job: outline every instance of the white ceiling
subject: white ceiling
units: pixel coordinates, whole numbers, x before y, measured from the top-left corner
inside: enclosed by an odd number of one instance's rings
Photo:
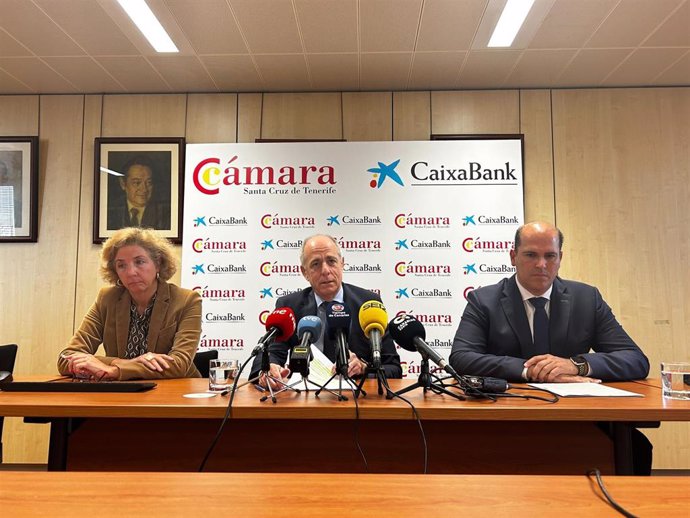
[[[537,0],[516,42],[517,49],[488,49],[484,48],[504,0],[147,0],[180,50],[180,54],[156,54],[114,0],[0,0],[0,94],[73,93],[227,92],[426,90],[512,88],[647,86],[690,85],[690,0]]]

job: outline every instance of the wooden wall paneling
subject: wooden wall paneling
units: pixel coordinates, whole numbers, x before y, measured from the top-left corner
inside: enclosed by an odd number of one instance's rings
[[[5,136],[31,136],[38,135],[39,121],[39,96],[25,95],[27,96],[0,96],[0,125],[0,135]]]
[[[250,143],[255,142],[256,139],[261,138],[261,128],[263,104],[263,94],[238,94],[238,112],[237,116],[238,120],[238,135],[237,142],[243,142]]]
[[[552,144],[551,119],[551,94],[549,90],[521,90],[520,95],[520,133],[524,134],[524,177],[525,221],[543,220],[555,222]]]
[[[18,337],[19,349],[16,368],[17,374],[56,373],[57,353],[72,333],[74,302],[81,171],[81,151],[83,116],[83,96],[42,96],[40,101],[39,229],[38,242],[11,246],[4,254],[12,254],[2,260],[5,282],[2,293],[12,293],[12,300],[3,305],[3,329],[17,329],[10,334]],[[25,425],[20,418],[6,419],[5,462],[46,462],[48,427],[41,425]]]
[[[262,133],[261,138],[268,139],[343,139],[342,127],[341,93],[268,93],[264,94],[262,116]]]
[[[519,92],[515,90],[503,90],[499,91],[436,91],[431,93],[432,134],[515,134],[519,132]]]
[[[23,283],[26,275],[23,266],[24,261],[32,258],[37,244],[27,243],[3,243],[0,247],[0,289],[2,308],[0,315],[0,344],[17,343],[20,348],[15,372],[28,372],[32,345],[35,341],[33,335],[32,321],[36,316],[33,311],[24,314],[18,306],[18,302],[29,308],[31,304],[30,297],[33,291]],[[30,136],[39,134],[39,96],[0,96],[0,136]],[[21,418],[5,418],[2,441],[4,445],[4,461],[21,456],[21,448],[25,444],[17,442],[17,431],[23,432]],[[36,462],[44,462],[43,458]],[[26,283],[32,282],[27,278]]]
[[[431,122],[430,118],[431,102],[431,96],[430,92],[393,92],[393,140],[400,141],[425,140],[429,140],[431,132]]]
[[[207,143],[220,142],[224,143],[237,141],[237,94],[189,94],[187,104],[187,118],[186,143]]]
[[[80,205],[79,236],[77,254],[75,305],[73,328],[78,328],[84,316],[95,300],[98,290],[105,285],[99,273],[101,244],[93,244],[93,235],[94,185],[95,181],[94,158],[95,147],[94,140],[100,136],[103,95],[86,95],[84,106],[84,120],[82,154],[82,171]]]
[[[342,94],[343,120],[343,138],[348,141],[392,141],[392,92],[347,92]]]
[[[659,360],[688,360],[690,356],[690,306],[687,301],[690,285],[687,267],[690,254],[690,144],[690,89],[685,88],[568,90],[553,92],[554,150],[557,220],[565,235],[564,276],[597,285],[619,320],[650,358],[652,377],[659,377]],[[690,468],[690,423],[680,423],[645,432],[654,439],[656,468]]]
[[[179,137],[185,135],[186,102],[187,96],[183,94],[158,94],[154,95],[104,95],[102,136],[107,137]]]

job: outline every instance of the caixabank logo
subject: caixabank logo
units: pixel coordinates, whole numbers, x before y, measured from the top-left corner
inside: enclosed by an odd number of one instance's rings
[[[291,264],[281,263],[277,261],[265,261],[259,265],[260,274],[265,277],[296,277],[302,275],[300,265],[298,264]]]
[[[194,228],[203,227],[228,227],[247,226],[248,222],[246,217],[225,216],[221,217],[213,215],[208,216],[207,215],[194,217],[193,224]]]
[[[353,215],[345,214],[343,215],[338,214],[334,215],[331,215],[326,218],[326,226],[377,226],[382,224],[380,215],[368,214],[370,215]]]
[[[400,158],[388,164],[379,161],[377,167],[367,168],[367,172],[372,173],[369,186],[374,189],[380,189],[386,182],[386,180],[390,179],[390,184],[394,183],[400,186],[404,186],[404,183],[396,169],[400,162]]]
[[[259,299],[271,299],[280,297],[284,296],[301,291],[303,288],[296,288],[292,289],[281,287],[277,287],[275,288],[271,287],[262,288],[259,292]]]
[[[346,262],[343,268],[343,272],[366,274],[382,274],[382,268],[380,264],[376,263],[367,263],[369,262],[362,263]]]
[[[199,238],[192,240],[191,247],[193,251],[200,254],[206,252],[218,254],[219,253],[245,253],[247,250],[247,245],[246,241],[222,240],[207,238]]]
[[[399,311],[395,317],[407,314],[413,317],[426,327],[453,327],[453,320],[452,315],[440,313],[418,313],[412,310],[407,311]]]
[[[451,248],[451,244],[449,240],[427,239],[412,239],[406,238],[397,240],[394,244],[395,250],[415,250],[438,249],[442,249],[447,250]]]
[[[515,268],[509,265],[505,264],[494,265],[481,263],[468,263],[463,266],[463,274],[469,276],[488,274],[496,274],[511,275],[515,272]]]
[[[237,265],[230,263],[223,264],[215,263],[200,263],[192,266],[192,275],[242,275],[247,273],[246,265],[242,264]]]
[[[202,286],[198,285],[191,288],[201,296],[203,301],[204,300],[226,302],[246,301],[246,291],[242,289],[224,288],[210,287],[207,285]]]
[[[477,236],[473,236],[464,238],[461,243],[461,246],[464,251],[470,253],[480,252],[485,253],[494,253],[498,252],[505,253],[513,249],[514,243],[513,239],[505,240],[488,239]]]
[[[200,161],[193,169],[193,184],[200,193],[207,195],[217,195],[223,190],[229,189],[247,195],[284,195],[288,196],[296,194],[330,194],[336,192],[333,187],[336,183],[335,169],[332,165],[320,164],[290,164],[272,165],[252,163],[245,163],[236,155],[222,161],[219,157],[209,157]]]
[[[453,271],[449,264],[418,263],[411,261],[401,261],[395,264],[394,269],[395,274],[400,277],[449,277]]]
[[[199,344],[199,349],[235,350],[240,350],[244,349],[244,338],[225,337],[214,337],[204,334],[201,338]]]
[[[504,226],[506,225],[511,226],[518,225],[519,221],[518,217],[514,215],[510,216],[503,215],[472,214],[462,217],[462,226]]]
[[[226,324],[238,324],[246,322],[246,317],[244,313],[240,312],[231,312],[206,312],[204,315],[203,322],[209,324],[215,324],[219,323]]]
[[[278,213],[274,214],[268,214],[261,215],[260,222],[261,226],[266,229],[272,229],[276,228],[281,229],[312,229],[316,226],[316,221],[314,217],[306,216],[290,216],[282,215]]]
[[[300,250],[303,243],[301,239],[294,240],[278,239],[266,239],[260,242],[260,251],[275,250]]]
[[[347,238],[341,236],[334,238],[343,252],[353,253],[364,252],[368,253],[373,252],[381,252],[382,248],[382,244],[380,240],[362,240]]]
[[[411,299],[453,299],[453,293],[451,289],[447,288],[431,288],[409,287],[400,287],[395,290],[395,298],[400,300]]]
[[[427,185],[449,186],[488,185],[518,185],[518,181],[516,169],[509,161],[499,164],[493,164],[471,161],[449,166],[428,161],[418,161],[411,166],[410,173],[412,179],[410,184],[414,186]]]
[[[451,224],[451,219],[449,216],[441,215],[424,215],[412,213],[399,213],[394,218],[394,223],[396,227],[401,229],[414,228],[426,229],[435,228],[450,228]]]

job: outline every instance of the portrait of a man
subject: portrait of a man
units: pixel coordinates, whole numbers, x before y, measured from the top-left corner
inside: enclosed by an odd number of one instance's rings
[[[160,162],[165,162],[165,156],[154,156],[167,154],[163,152],[150,152],[134,155],[125,162],[120,171],[123,176],[110,176],[109,181],[109,200],[107,214],[107,230],[116,230],[124,227],[133,226],[152,228],[159,230],[167,230],[171,228],[170,186],[169,175],[156,174],[158,163],[163,171],[170,171],[169,158],[167,167]],[[111,169],[114,169],[113,160],[117,161],[116,157],[110,156]],[[110,154],[117,155],[118,151]],[[164,176],[168,177],[167,183]]]

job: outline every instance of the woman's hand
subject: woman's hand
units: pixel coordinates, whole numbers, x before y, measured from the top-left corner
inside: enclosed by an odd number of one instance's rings
[[[117,380],[119,377],[119,369],[113,365],[107,365],[90,354],[79,352],[75,352],[70,354],[64,354],[63,358],[67,359],[69,372],[76,378],[92,380],[98,381],[103,380]]]
[[[171,367],[168,361],[172,362],[174,359],[171,355],[147,352],[146,353],[131,360],[131,361],[140,363],[152,371],[161,372]]]

